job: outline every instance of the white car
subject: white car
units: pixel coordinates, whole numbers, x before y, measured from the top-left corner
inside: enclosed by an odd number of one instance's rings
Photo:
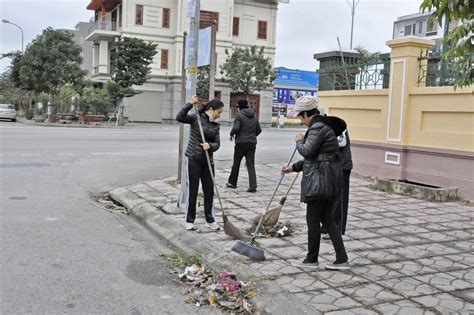
[[[8,119],[14,122],[16,122],[16,111],[13,105],[11,104],[0,104],[0,119]]]

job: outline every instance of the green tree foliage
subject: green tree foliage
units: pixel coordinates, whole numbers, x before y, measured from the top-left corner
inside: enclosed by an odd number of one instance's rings
[[[116,105],[125,97],[130,97],[138,93],[132,87],[144,84],[148,78],[151,71],[151,64],[156,53],[157,44],[149,42],[136,38],[122,37],[116,44],[116,53],[112,55],[111,62],[115,71],[112,78],[113,82],[106,85],[110,98]]]
[[[272,68],[272,64],[271,59],[264,56],[264,47],[257,49],[256,45],[249,48],[236,48],[231,55],[228,50],[225,51],[227,56],[226,61],[221,67],[221,73],[229,83],[232,90],[236,92],[242,92],[247,98],[256,91],[260,91],[272,85],[273,80],[277,77]]]
[[[47,28],[29,44],[24,54],[21,58],[20,64],[19,77],[22,88],[39,93],[44,92],[51,95],[53,102],[58,93],[61,86],[66,83],[77,84],[82,80],[85,74],[81,67],[82,60],[81,53],[81,47],[74,43],[72,33],[65,30],[54,30],[51,28]]]
[[[57,98],[60,106],[60,110],[59,111],[63,113],[68,113],[73,103],[73,97],[75,97],[79,96],[75,89],[73,85],[69,83],[65,83],[67,84],[62,85],[59,90],[58,96]]]
[[[472,83],[472,78],[474,74],[473,61],[473,50],[472,39],[474,27],[474,12],[469,0],[423,0],[419,10],[432,12],[429,23],[437,22],[441,26],[444,19],[451,22],[458,21],[458,25],[443,39],[443,44],[447,44],[449,48],[444,50],[442,58],[454,61],[454,69],[457,75],[454,85],[456,87],[470,86]]]
[[[81,91],[79,99],[79,105],[82,112],[86,113],[101,114],[105,114],[107,106],[110,101],[107,95],[107,92],[105,88],[96,88],[91,85],[84,87]]]

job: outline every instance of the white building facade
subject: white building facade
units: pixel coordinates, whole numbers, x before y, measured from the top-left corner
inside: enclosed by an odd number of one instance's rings
[[[95,12],[94,22],[86,39],[93,42],[92,66],[91,77],[94,82],[104,82],[110,79],[112,71],[110,60],[115,50],[114,43],[120,36],[135,37],[159,44],[153,61],[150,79],[142,86],[136,87],[141,93],[127,100],[129,120],[138,121],[160,122],[173,121],[177,112],[182,106],[180,98],[181,92],[183,33],[189,30],[189,20],[186,16],[189,0],[92,0],[87,8]],[[238,96],[230,91],[229,87],[220,79],[219,66],[225,62],[225,51],[238,47],[263,46],[267,57],[274,61],[276,45],[276,26],[278,5],[280,1],[288,4],[289,0],[201,0],[201,28],[210,25],[213,19],[217,21],[216,45],[217,57],[217,69],[215,89],[215,97],[221,99],[225,105],[225,110],[222,116],[222,121],[232,121]],[[251,97],[251,103],[256,108],[262,123],[271,123],[272,92],[271,88]]]
[[[394,23],[393,30],[393,39],[396,39],[409,36],[413,36],[434,40],[436,44],[433,49],[439,51],[441,48],[441,41],[444,35],[445,20],[440,27],[435,19],[431,26],[428,21],[430,14],[426,12],[424,13],[420,12],[412,14],[399,17],[397,19]],[[456,21],[449,23],[449,32],[457,25]]]

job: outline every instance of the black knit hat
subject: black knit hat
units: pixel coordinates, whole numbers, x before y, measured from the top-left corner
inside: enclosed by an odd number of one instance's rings
[[[248,105],[248,101],[246,99],[242,99],[238,101],[238,108],[240,109],[244,109],[249,107]]]

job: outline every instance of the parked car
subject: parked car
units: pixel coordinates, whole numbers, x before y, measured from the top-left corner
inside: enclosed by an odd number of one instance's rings
[[[0,119],[8,119],[14,122],[16,122],[16,111],[13,104],[0,104]]]

